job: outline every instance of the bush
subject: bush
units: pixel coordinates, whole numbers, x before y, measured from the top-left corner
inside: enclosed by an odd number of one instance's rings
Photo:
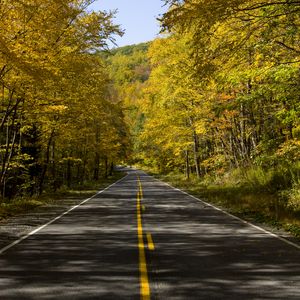
[[[245,171],[244,176],[245,180],[246,178],[246,183],[250,185],[251,187],[255,188],[259,188],[268,186],[272,181],[274,174],[272,171],[266,171],[264,170],[260,167],[254,167]]]

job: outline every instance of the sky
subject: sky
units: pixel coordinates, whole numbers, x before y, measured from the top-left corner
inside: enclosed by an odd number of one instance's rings
[[[152,40],[158,36],[160,30],[159,23],[160,22],[155,19],[167,10],[164,6],[164,2],[161,0],[97,0],[88,8],[94,10],[113,10],[117,8],[118,12],[114,21],[115,24],[120,24],[121,28],[125,30],[123,37],[116,37],[117,46],[122,46],[136,44]]]

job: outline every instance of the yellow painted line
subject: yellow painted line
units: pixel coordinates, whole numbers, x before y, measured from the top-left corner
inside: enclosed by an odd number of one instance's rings
[[[150,233],[147,233],[148,248],[148,249],[152,251],[156,249],[155,248],[152,237]]]
[[[139,190],[137,194],[137,224],[138,238],[139,260],[140,283],[140,299],[143,300],[150,300],[150,287],[148,277],[147,265],[145,252],[145,248],[143,236],[142,217],[142,209],[141,205],[142,193],[142,188],[141,183],[139,178],[138,177],[139,189]]]
[[[142,185],[140,179],[138,178],[139,187],[139,191],[141,199],[143,198],[143,194]]]

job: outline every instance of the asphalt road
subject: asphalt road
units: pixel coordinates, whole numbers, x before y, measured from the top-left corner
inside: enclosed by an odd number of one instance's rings
[[[117,183],[10,248],[0,250],[0,300],[49,299],[143,299],[175,299],[243,299],[300,299],[300,246],[292,245],[220,211],[149,176],[142,172],[128,169],[128,175]]]

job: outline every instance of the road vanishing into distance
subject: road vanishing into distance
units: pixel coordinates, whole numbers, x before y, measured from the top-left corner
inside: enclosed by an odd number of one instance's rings
[[[128,175],[102,192],[44,226],[25,238],[0,250],[0,300],[55,299],[131,299],[172,299],[176,300],[189,299],[281,299],[300,299],[300,247],[279,238],[263,230],[225,213],[140,171],[127,168]]]

